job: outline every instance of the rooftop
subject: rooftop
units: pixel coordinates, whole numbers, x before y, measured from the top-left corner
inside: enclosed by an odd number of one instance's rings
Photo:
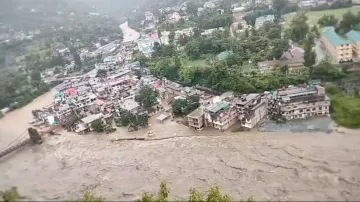
[[[323,34],[332,45],[335,46],[347,44],[351,44],[351,41],[342,37],[335,32],[335,28],[330,26],[328,27],[324,27],[323,30]]]
[[[205,108],[209,111],[213,113],[215,113],[221,110],[229,107],[230,105],[230,103],[225,101],[221,101],[221,102],[211,104],[207,107]]]
[[[138,106],[139,108],[139,104],[135,101],[130,99],[125,100],[122,104],[121,102],[120,106],[121,108],[126,110],[131,111],[137,108]]]
[[[273,21],[275,19],[274,15],[264,15],[266,16],[261,16],[257,18],[256,19],[255,24],[259,24],[260,22],[260,24],[265,22],[266,21]]]
[[[293,88],[288,88],[283,90],[279,90],[278,93],[279,96],[283,96],[295,94],[307,92],[315,92],[316,94],[316,88],[314,87],[291,87]]]
[[[101,113],[97,114],[93,114],[86,117],[82,119],[81,118],[82,122],[84,122],[86,124],[90,123],[94,121],[102,118],[103,116],[103,114]]]
[[[199,118],[204,114],[202,109],[201,108],[201,107],[198,108],[194,110],[194,111],[187,115],[187,117],[198,119]]]
[[[350,30],[347,34],[346,32],[346,35],[348,38],[349,39],[352,41],[356,42],[360,42],[360,31],[351,30],[351,32]]]
[[[253,94],[242,95],[241,98],[240,96],[236,102],[236,104],[244,105],[256,98],[261,94],[251,93]]]

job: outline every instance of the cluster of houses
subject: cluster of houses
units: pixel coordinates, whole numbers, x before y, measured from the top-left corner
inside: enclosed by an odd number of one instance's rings
[[[306,85],[304,86],[290,86],[286,88],[279,89],[274,92],[255,93],[251,94],[235,95],[231,91],[218,96],[211,97],[197,109],[190,113],[187,117],[188,126],[200,130],[206,127],[212,127],[222,131],[226,130],[238,121],[242,127],[251,129],[260,123],[260,121],[269,116],[275,114],[285,118],[287,120],[309,118],[315,116],[329,116],[330,101],[329,97],[326,96],[324,88],[318,85]]]
[[[132,113],[142,113],[138,103],[135,100],[135,95],[141,87],[141,85],[150,85],[157,79],[148,74],[148,71],[142,71],[143,75],[140,80],[134,73],[139,68],[139,63],[130,63],[121,67],[117,64],[115,70],[107,70],[108,74],[106,78],[95,77],[91,76],[78,79],[68,80],[57,86],[54,93],[54,102],[50,105],[38,111],[36,117],[42,121],[50,125],[56,125],[62,123],[67,122],[71,116],[82,117],[73,125],[72,130],[76,132],[81,133],[92,130],[91,123],[100,119],[105,120],[119,114],[121,110],[126,110]]]

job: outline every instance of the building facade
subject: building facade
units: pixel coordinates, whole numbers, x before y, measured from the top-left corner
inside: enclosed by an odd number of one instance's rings
[[[205,125],[204,115],[204,111],[202,107],[199,107],[199,108],[190,113],[187,117],[188,126],[195,129],[199,130],[203,129],[203,128]]]
[[[321,39],[320,38],[322,44],[328,53],[332,58],[335,62],[339,62],[339,63],[352,61],[353,56],[353,52],[352,41],[348,39],[346,39],[340,36],[335,32],[335,28],[333,27],[324,27],[323,30],[322,34]]]
[[[352,43],[353,58],[355,58],[360,59],[360,31],[359,31],[352,30],[347,33],[346,34],[347,38],[351,41],[352,41],[353,45]]]
[[[330,103],[330,99],[326,96],[324,87],[319,86],[298,87],[294,87],[281,90],[277,90],[276,100],[279,104],[279,108],[281,113],[287,120],[298,119],[303,119],[315,116],[325,116],[329,114]]]
[[[254,127],[266,116],[267,112],[267,101],[264,99],[262,99],[261,94],[250,94],[246,95],[243,95],[236,99],[236,106],[238,114],[238,118],[240,121],[242,126],[248,128],[252,128]]]

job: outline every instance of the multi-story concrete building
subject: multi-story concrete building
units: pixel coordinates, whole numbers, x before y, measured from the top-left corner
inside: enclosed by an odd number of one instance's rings
[[[353,58],[360,58],[360,31],[359,31],[352,30],[347,33],[346,34],[347,38],[351,41],[352,41]]]
[[[274,98],[278,104],[281,113],[287,120],[296,119],[308,118],[309,117],[321,115],[328,115],[330,106],[330,99],[326,96],[324,87],[318,86],[298,87],[294,87],[281,90],[278,90]]]
[[[204,109],[205,125],[209,127],[213,127],[219,130],[224,131],[226,130],[237,121],[237,111],[235,107],[233,106],[228,102],[224,101],[219,101],[221,102],[213,103],[211,104]]]
[[[262,98],[261,94],[248,94],[246,95],[242,95],[235,101],[238,114],[238,118],[240,121],[242,126],[248,128],[252,128],[255,126],[266,116],[267,112],[267,100]]]
[[[335,32],[335,28],[333,27],[324,27],[323,30],[321,38],[321,42],[322,44],[325,48],[328,53],[332,58],[335,62],[339,62],[340,63],[345,62],[352,61],[353,56],[353,52],[352,41],[348,39],[346,39],[340,36]]]
[[[199,107],[199,108],[195,110],[189,114],[188,113],[187,118],[188,126],[198,130],[201,130],[205,125],[204,115],[204,111],[203,107]]]

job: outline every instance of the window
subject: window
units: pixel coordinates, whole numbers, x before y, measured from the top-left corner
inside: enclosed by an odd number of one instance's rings
[[[299,110],[300,112],[301,114],[303,111],[303,109]]]
[[[312,108],[312,111],[315,111],[316,109],[317,108]]]
[[[322,110],[322,107],[319,107],[319,110]]]
[[[311,111],[309,110],[311,109],[306,109],[307,112]]]

